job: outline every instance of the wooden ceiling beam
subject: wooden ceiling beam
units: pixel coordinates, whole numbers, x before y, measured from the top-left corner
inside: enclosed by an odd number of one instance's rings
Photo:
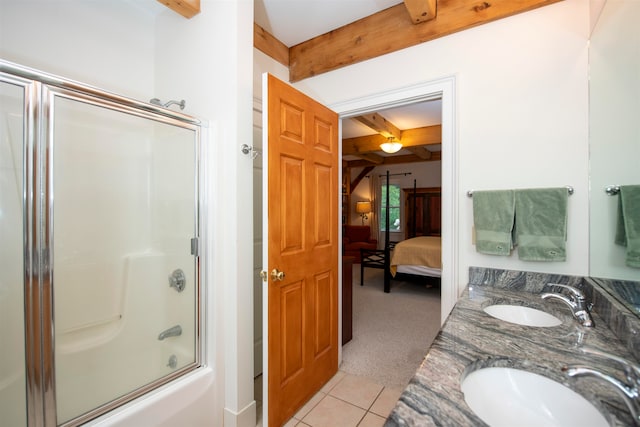
[[[365,177],[376,167],[374,166],[366,166],[359,174],[351,183],[350,189],[354,190],[362,180]]]
[[[379,134],[358,137],[342,139],[343,155],[358,155],[371,152],[380,151],[380,144],[385,143],[388,139]]]
[[[403,145],[403,147],[430,145],[441,144],[442,140],[442,129],[441,125],[432,125],[423,127],[403,130],[402,137],[400,141]]]
[[[477,0],[441,0],[438,5],[436,18],[418,25],[414,25],[408,15],[404,4],[399,4],[289,48],[290,82],[294,82],[428,41],[483,24],[558,2],[563,0],[493,0],[489,1]]]
[[[374,130],[386,138],[393,137],[400,140],[402,135],[402,131],[396,126],[392,123],[387,120],[378,113],[372,113],[354,117],[352,118],[356,120]]]
[[[423,146],[414,146],[410,147],[406,147],[408,151],[420,158],[424,160],[428,160],[432,157],[432,152],[428,150]]]
[[[360,153],[354,154],[362,159],[368,163],[366,164],[372,164],[379,165],[383,164],[385,158],[377,154],[372,153],[368,152],[370,153]]]
[[[289,68],[289,48],[283,43],[271,34],[254,22],[254,34],[253,32],[254,47]]]
[[[200,13],[200,0],[156,0],[162,4],[186,18],[189,19],[196,15]]]
[[[381,165],[392,165],[399,164],[420,162],[431,161],[437,161],[441,160],[441,152],[433,152],[431,158],[428,160],[421,159],[421,158],[412,154],[408,155],[392,156],[383,158],[384,160]],[[348,162],[348,168],[363,167],[371,166],[371,163],[365,160],[353,160]]]
[[[441,144],[441,125],[434,125],[425,127],[403,130],[401,141],[404,147]],[[380,144],[387,141],[388,139],[378,133],[373,135],[344,139],[342,140],[343,150],[343,155],[359,155],[372,152],[380,151]]]
[[[435,18],[437,13],[436,6],[436,0],[404,0],[404,4],[411,18],[413,24],[417,24],[431,20]]]

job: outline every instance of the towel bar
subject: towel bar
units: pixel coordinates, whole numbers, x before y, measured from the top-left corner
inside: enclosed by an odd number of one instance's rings
[[[571,186],[565,186],[567,189],[569,195],[572,195],[574,192],[574,188]],[[472,197],[474,192],[474,190],[470,190],[466,192],[468,197]],[[617,191],[616,193],[613,194],[617,194]]]
[[[620,187],[617,185],[610,185],[605,188],[606,195],[613,196],[619,194],[620,190]]]

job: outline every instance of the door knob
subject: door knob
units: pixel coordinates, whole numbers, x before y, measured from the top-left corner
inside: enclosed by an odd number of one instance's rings
[[[272,281],[282,281],[285,277],[285,273],[282,271],[280,271],[276,268],[274,268],[271,273],[271,277]]]

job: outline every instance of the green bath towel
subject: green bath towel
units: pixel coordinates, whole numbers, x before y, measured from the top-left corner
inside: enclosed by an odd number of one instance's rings
[[[515,203],[514,190],[499,190],[497,191],[478,191],[473,193],[473,207],[474,225],[476,236],[476,251],[484,254],[509,256],[513,246],[513,242],[512,233],[514,221]]]
[[[517,190],[515,196],[515,232],[519,258],[526,261],[566,261],[566,253],[567,221],[568,192],[566,188],[550,188],[546,189],[535,189]]]
[[[626,254],[626,265],[630,267],[640,268],[640,185],[620,186],[618,205],[618,217],[615,241],[616,243],[627,247]]]

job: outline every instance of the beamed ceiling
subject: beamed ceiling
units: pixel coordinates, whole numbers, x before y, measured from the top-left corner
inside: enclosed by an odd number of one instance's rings
[[[453,0],[404,0],[403,2],[310,39],[289,47],[272,35],[258,24],[254,22],[254,47],[289,68],[290,82],[294,82],[454,33],[503,18],[555,3],[562,0],[489,0],[485,1]],[[437,125],[400,129],[379,111],[350,119],[356,120],[372,129],[372,134],[343,139],[343,166],[348,168],[440,160],[441,126]],[[394,155],[388,155],[381,152],[379,145],[392,135],[403,143],[403,149]],[[301,15],[299,19],[309,19]]]
[[[500,19],[558,2],[563,0],[404,0],[403,2],[290,47],[277,39],[258,24],[254,24],[254,46],[261,51],[289,68],[290,82],[294,82],[435,39]],[[315,18],[308,16],[298,16],[302,20]]]
[[[402,2],[289,47],[258,24],[254,22],[254,47],[288,67],[290,72],[290,82],[294,82],[435,39],[500,19],[562,1],[558,0],[404,0]],[[188,19],[200,13],[200,0],[156,0]],[[293,12],[291,6],[283,9],[290,22],[303,22],[311,20],[317,25],[318,17],[312,16],[302,7]],[[331,9],[334,5],[309,0],[315,4]],[[262,0],[263,5],[268,2],[281,0]]]
[[[561,0],[404,0],[392,6],[291,46],[287,46],[258,24],[254,22],[254,47],[289,68],[290,83],[334,70],[500,19],[562,1]],[[440,160],[441,124],[401,129],[386,117],[384,112],[375,112],[346,120],[356,120],[372,130],[363,135],[343,138],[343,167],[362,167],[366,170],[377,165]],[[279,22],[295,22],[298,26],[313,18],[313,25],[322,27],[318,16],[310,16],[305,7],[312,4],[316,7],[329,8],[338,6],[311,0],[297,9],[288,6],[302,4],[294,2],[288,4],[278,12],[284,14],[288,20],[275,20]],[[189,19],[200,11],[200,0],[157,0]],[[403,143],[403,149],[395,155],[383,154],[379,146],[391,136]],[[261,7],[274,0],[258,0]]]

